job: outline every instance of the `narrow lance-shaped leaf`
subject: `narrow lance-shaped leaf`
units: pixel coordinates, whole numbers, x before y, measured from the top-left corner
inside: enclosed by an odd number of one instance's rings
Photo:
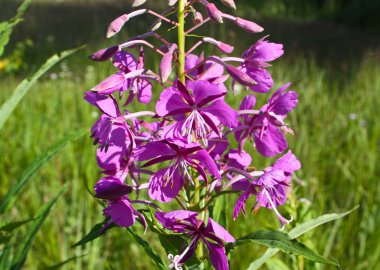
[[[132,229],[128,227],[127,230],[133,237],[139,245],[143,248],[146,253],[154,262],[158,269],[165,270],[167,269],[167,267],[158,254],[151,248],[149,243],[147,242],[134,232],[133,231]]]
[[[85,253],[84,255],[76,256],[71,257],[65,260],[54,265],[48,267],[43,270],[55,270],[59,269],[69,263],[85,256],[87,255]]]
[[[88,132],[86,130],[80,130],[82,131],[72,133],[56,143],[52,146],[46,151],[45,151],[43,155],[34,160],[24,171],[21,176],[10,189],[6,194],[2,201],[0,201],[0,214],[10,208],[16,200],[18,194],[22,188],[27,182],[32,175],[43,165],[46,163],[64,147],[69,142],[79,138]]]
[[[358,208],[358,205],[356,207],[346,212],[342,213],[338,213],[326,214],[305,222],[297,226],[289,232],[288,236],[292,239],[296,238],[311,230],[312,230],[319,226],[332,221],[342,218]],[[246,270],[256,270],[260,268],[265,262],[277,253],[280,250],[276,248],[269,248],[260,258],[252,262]]]
[[[21,269],[25,262],[27,255],[38,232],[42,225],[46,219],[51,209],[54,205],[63,192],[65,191],[66,187],[64,187],[59,193],[59,194],[52,199],[47,203],[42,206],[38,213],[35,221],[30,225],[18,246],[15,252],[15,256],[13,259],[11,270],[17,270]]]
[[[104,234],[104,226],[106,222],[107,221],[105,221],[95,225],[86,236],[85,236],[79,241],[72,246],[73,247],[81,246],[86,244],[96,239],[102,235]],[[107,228],[110,229],[112,225],[111,226]]]
[[[319,263],[336,265],[336,263],[325,258],[313,251],[305,245],[295,240],[290,238],[287,234],[277,231],[265,231],[259,230],[237,240],[235,244],[237,246],[249,242],[253,242],[264,245],[270,248],[276,248],[282,251],[287,253],[305,257],[305,258]]]
[[[0,231],[8,232],[8,233],[31,221],[35,219],[33,218],[29,219],[16,222],[12,222],[4,225],[0,227]]]
[[[83,48],[83,47],[76,48],[71,50],[65,51],[59,54],[57,54],[48,59],[40,68],[31,78],[24,79],[17,87],[10,98],[4,103],[0,109],[0,129],[2,128],[4,123],[10,115],[20,101],[23,97],[36,82],[38,79],[57,63],[68,56],[74,53]]]

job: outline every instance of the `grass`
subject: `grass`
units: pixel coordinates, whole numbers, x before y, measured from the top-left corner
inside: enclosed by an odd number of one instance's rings
[[[327,257],[337,259],[344,269],[375,269],[380,261],[380,234],[377,229],[380,224],[380,189],[377,182],[380,171],[378,164],[380,127],[376,112],[380,106],[380,62],[375,50],[376,40],[369,35],[353,30],[343,34],[342,40],[353,40],[352,44],[345,42],[343,51],[338,39],[331,43],[324,32],[326,24],[287,24],[290,28],[288,36],[282,21],[263,21],[269,33],[274,32],[272,39],[287,44],[287,55],[275,63],[271,69],[278,86],[289,81],[294,82],[293,87],[300,95],[300,104],[287,120],[295,131],[295,137],[289,137],[290,146],[304,166],[293,183],[294,188],[287,206],[281,208],[285,215],[292,213],[298,223],[321,214],[349,209],[358,204],[360,208],[343,220],[323,227],[303,237],[305,243]],[[87,41],[91,44],[90,48],[60,65],[31,90],[5,124],[0,136],[0,147],[2,154],[0,158],[0,198],[28,164],[54,142],[73,130],[90,127],[98,115],[82,98],[85,91],[113,72],[111,65],[90,63],[85,57],[92,49],[104,47],[103,34],[108,20],[117,14],[117,6],[107,12],[90,4],[91,24],[78,17],[72,22],[64,15],[57,24],[65,22],[64,29],[55,27],[57,31],[49,44],[48,34],[54,26],[54,16],[46,17],[51,22],[37,32],[33,25],[40,25],[37,6],[32,7],[29,17],[30,22],[16,32],[14,43],[28,30],[34,38],[34,46],[25,55],[30,68],[57,48],[71,47]],[[91,188],[100,176],[95,159],[95,149],[90,138],[86,137],[70,145],[32,178],[10,215],[8,220],[22,220],[32,217],[41,204],[55,195],[64,183],[70,183],[68,192],[61,198],[43,226],[27,260],[26,269],[43,269],[72,257],[86,255],[67,264],[63,269],[153,269],[150,261],[123,229],[114,229],[85,248],[71,248],[92,226],[102,220],[101,207],[87,191],[87,186]],[[238,221],[228,223],[233,234],[238,237],[257,229],[266,228],[278,228],[274,214],[264,208],[255,216],[239,217]],[[234,251],[231,261],[231,269],[244,269],[265,250],[253,245]],[[1,76],[0,85],[0,104],[6,100],[19,81],[21,74]],[[225,28],[219,32],[211,27],[213,35],[223,35],[225,40],[234,40],[242,34]],[[288,269],[302,269],[303,262],[292,257],[284,256]],[[143,237],[164,256],[154,235],[149,233]],[[227,99],[236,109],[244,93],[235,96],[229,92]],[[258,37],[242,39],[236,50],[241,51]],[[270,162],[254,154],[255,165],[259,167]],[[331,269],[306,263],[304,269]],[[331,33],[342,34],[342,29],[331,28]],[[275,260],[268,269],[285,269],[276,267]],[[136,22],[136,31],[142,31],[142,25]],[[86,9],[78,9],[74,14],[78,16]],[[236,197],[230,196],[229,204],[233,203]],[[92,29],[86,32],[85,24]],[[68,15],[71,6],[66,5]],[[151,65],[158,65],[153,61],[149,61]],[[312,35],[306,29],[313,29]],[[266,96],[259,101],[265,102]]]

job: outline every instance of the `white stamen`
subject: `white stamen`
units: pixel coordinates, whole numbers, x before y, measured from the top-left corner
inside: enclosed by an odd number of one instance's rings
[[[181,132],[182,135],[187,137],[187,142],[190,143],[192,142],[192,134],[194,130],[194,135],[196,139],[201,139],[205,147],[207,147],[207,134],[211,131],[209,127],[205,121],[202,116],[197,110],[193,110],[189,116],[188,116],[183,125]],[[193,130],[193,126],[194,124],[194,128]]]
[[[282,226],[280,230],[283,230],[286,224],[288,224],[293,221],[293,217],[291,215],[289,220],[285,219],[278,211],[267,190],[266,191],[265,187],[263,191],[267,198],[272,208],[276,214],[282,224]]]

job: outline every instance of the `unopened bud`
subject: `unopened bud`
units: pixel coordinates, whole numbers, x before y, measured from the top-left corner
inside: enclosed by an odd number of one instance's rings
[[[215,21],[219,23],[223,23],[223,13],[218,9],[217,8],[214,3],[209,3],[206,5],[206,9],[208,14],[211,19],[211,20]]]
[[[263,31],[264,30],[262,27],[255,23],[251,21],[247,20],[237,17],[235,21],[236,24],[240,27],[249,32],[254,33],[258,33]]]
[[[175,5],[177,2],[177,0],[168,0],[168,5],[171,6]]]
[[[220,2],[226,6],[231,8],[236,9],[236,6],[234,0],[220,0]]]
[[[145,3],[147,1],[145,0],[132,0],[132,7],[137,7]]]
[[[212,38],[206,37],[202,39],[205,42],[211,43],[217,47],[221,52],[229,54],[230,53],[234,50],[234,47],[230,45],[214,39]]]
[[[195,12],[195,15],[194,13],[192,20],[193,18],[193,23],[196,25],[202,22],[203,20],[203,15],[199,12]]]
[[[129,16],[126,14],[123,15],[117,18],[113,21],[111,23],[108,28],[107,34],[107,38],[109,38],[113,36],[119,32],[125,23],[129,20]]]
[[[100,50],[89,56],[90,59],[94,61],[105,61],[110,59],[115,54],[120,50],[120,47],[117,45],[115,46],[103,49]]]
[[[160,70],[162,82],[166,82],[170,75],[172,71],[172,68],[173,54],[177,46],[176,44],[172,44],[168,52],[164,55],[160,64]]]
[[[226,68],[227,72],[229,73],[232,78],[241,84],[245,86],[253,86],[257,84],[257,82],[251,78],[251,77],[241,70],[231,65],[228,65]]]
[[[162,24],[162,20],[160,19],[156,20],[149,28],[149,31],[152,31],[153,32],[160,28]]]

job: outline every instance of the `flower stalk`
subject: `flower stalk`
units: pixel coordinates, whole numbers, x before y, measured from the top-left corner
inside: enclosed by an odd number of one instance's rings
[[[183,83],[185,83],[185,29],[185,10],[186,0],[179,0],[178,3],[178,27],[177,25],[178,33],[178,74],[179,80]]]

